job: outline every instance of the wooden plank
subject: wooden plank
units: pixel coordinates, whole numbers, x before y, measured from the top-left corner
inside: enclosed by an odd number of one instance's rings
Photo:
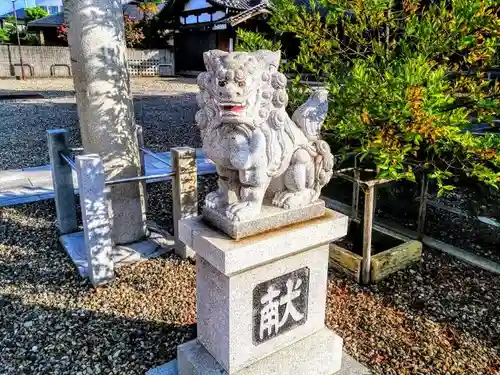
[[[424,236],[422,241],[424,245],[435,250],[442,252],[454,257],[459,260],[497,275],[500,275],[500,264],[481,256],[462,249],[428,236]],[[401,239],[418,239],[418,233],[411,229],[404,227],[399,224],[389,220],[380,218],[375,218],[373,228],[378,231],[384,233],[388,231],[399,235]],[[325,200],[327,207],[340,212],[346,215],[349,215],[351,211],[351,207],[333,199],[323,196],[319,198]]]
[[[329,260],[329,266],[341,271],[354,278],[358,283],[360,279],[361,267],[361,263],[362,259],[359,255],[355,254],[348,250],[341,247],[334,243],[330,243]]]
[[[422,251],[422,243],[414,240],[412,241],[406,242],[398,246],[375,255],[372,257],[371,272],[371,282],[374,283],[401,269],[405,268],[411,264],[417,262],[421,259]]]

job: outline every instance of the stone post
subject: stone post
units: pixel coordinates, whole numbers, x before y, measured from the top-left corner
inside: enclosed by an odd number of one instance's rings
[[[196,150],[188,147],[180,147],[171,149],[173,168],[175,173],[172,179],[173,218],[175,245],[176,249],[176,253],[184,259],[195,255],[193,250],[184,244],[179,238],[179,220],[198,215],[197,175],[196,158]]]
[[[69,155],[68,138],[68,134],[67,130],[61,129],[57,129],[47,131],[48,145],[50,161],[52,172],[52,178],[55,196],[56,211],[57,217],[57,226],[61,234],[66,234],[76,232],[78,228],[77,223],[77,217],[75,203],[75,197],[71,166],[69,165],[61,158],[60,153]]]
[[[132,99],[126,57],[122,5],[120,0],[70,0],[65,3],[66,9],[65,14],[69,26],[68,35],[82,140],[86,154],[97,153],[102,159],[107,180],[139,176],[141,170],[137,136],[135,130]],[[146,235],[144,189],[139,181],[111,186],[109,199],[112,224],[112,239],[116,245],[140,241]]]
[[[105,176],[103,163],[98,154],[90,154],[76,157],[76,164],[79,186],[79,192],[84,232],[85,247],[87,251],[88,273],[91,282],[95,286],[109,282],[114,276],[114,266],[112,255],[111,225],[106,194],[107,195],[108,190],[105,185]]]

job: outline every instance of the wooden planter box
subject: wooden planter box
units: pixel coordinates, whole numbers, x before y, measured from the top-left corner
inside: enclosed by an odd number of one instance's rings
[[[399,239],[373,229],[373,254],[371,258],[370,271],[370,282],[374,283],[397,271],[417,262],[421,259],[422,249],[422,243],[414,240],[406,241]],[[357,282],[361,282],[362,257],[359,239],[361,230],[359,224],[352,222],[347,236],[343,239],[334,243],[330,244],[330,266],[343,272],[353,277]]]

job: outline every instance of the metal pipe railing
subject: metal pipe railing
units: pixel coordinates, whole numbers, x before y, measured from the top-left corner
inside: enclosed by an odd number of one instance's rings
[[[153,175],[149,175],[133,177],[119,179],[113,180],[109,180],[105,182],[105,185],[114,185],[123,183],[143,181],[153,179],[171,177],[175,174],[175,172],[171,172],[169,173]]]
[[[60,153],[61,158],[74,170],[76,170],[76,166],[74,162],[69,156],[64,154],[65,153]]]
[[[175,174],[172,170],[171,172],[163,174],[149,175],[145,175],[133,177],[117,179],[113,180],[109,180],[104,183],[107,185],[114,185],[123,183],[136,182],[144,181],[154,179],[171,177]],[[140,146],[141,151],[149,155],[153,158],[171,167],[171,164],[161,158],[157,156],[152,152]],[[61,158],[74,170],[76,170],[75,162],[71,158],[71,157],[63,153],[60,153]],[[71,151],[83,151],[83,148],[70,148]]]

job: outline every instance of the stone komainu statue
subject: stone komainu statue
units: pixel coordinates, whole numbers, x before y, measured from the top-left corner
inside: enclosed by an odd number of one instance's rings
[[[321,189],[332,177],[333,158],[328,144],[320,139],[320,130],[328,110],[327,91],[323,89],[315,91],[307,101],[290,118],[285,110],[288,101],[286,76],[278,71],[280,53],[263,50],[249,53],[213,50],[203,54],[207,71],[198,76],[199,93],[197,98],[200,109],[196,115],[196,122],[201,131],[204,152],[216,165],[219,177],[218,190],[207,195],[206,206],[215,209],[224,209],[229,219],[239,221],[252,219],[259,215],[264,198],[268,199],[273,205],[287,209],[305,206],[318,199]]]

